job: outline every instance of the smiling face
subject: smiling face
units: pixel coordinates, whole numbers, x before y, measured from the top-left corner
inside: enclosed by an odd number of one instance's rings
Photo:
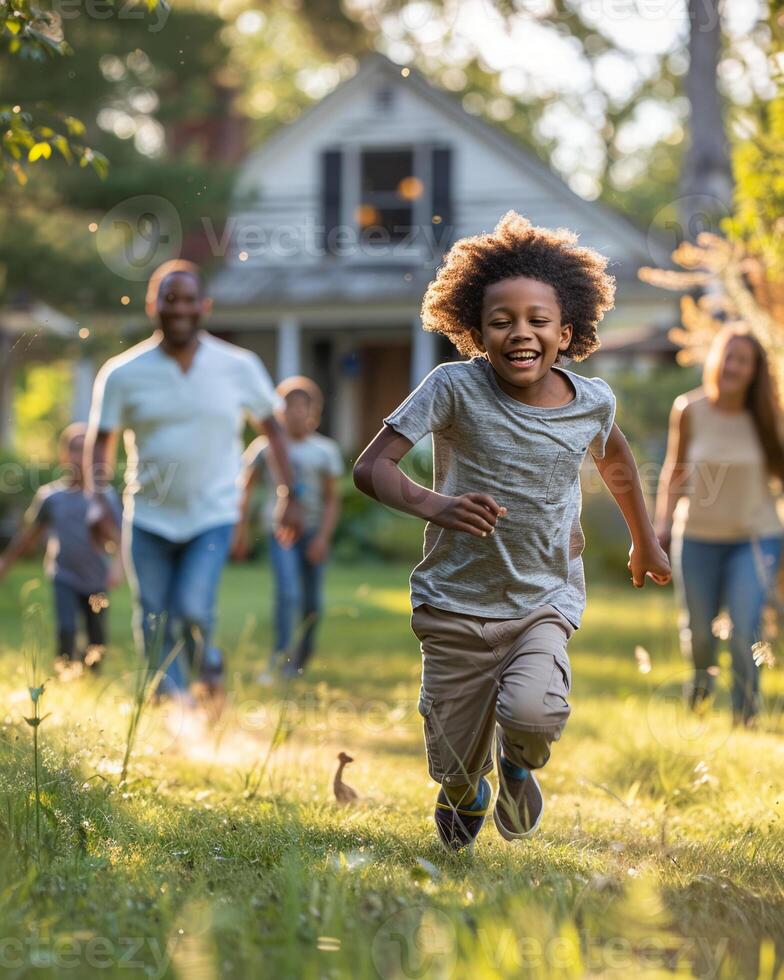
[[[174,348],[187,347],[194,338],[199,328],[202,316],[206,311],[206,301],[201,292],[200,284],[196,277],[188,273],[179,272],[168,275],[161,281],[158,293],[156,308],[159,324],[167,344]]]
[[[749,386],[753,380],[757,367],[757,356],[753,343],[744,337],[736,336],[729,340],[724,350],[718,373],[718,387],[721,394],[726,396],[744,398]]]
[[[548,284],[526,277],[517,277],[493,283],[485,291],[481,317],[481,330],[471,330],[472,338],[479,349],[485,352],[501,383],[517,388],[526,388],[541,382],[546,378],[559,353],[567,349],[572,338],[572,326],[561,322],[561,310],[555,290]]]

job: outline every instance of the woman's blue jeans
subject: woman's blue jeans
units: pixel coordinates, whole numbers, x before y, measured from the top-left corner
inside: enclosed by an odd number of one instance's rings
[[[733,626],[729,640],[733,674],[731,701],[734,714],[747,721],[759,711],[759,669],[753,661],[752,645],[759,640],[763,607],[775,583],[782,552],[783,537],[774,537],[728,542],[710,542],[687,538],[673,540],[672,555],[676,587],[682,607],[681,643],[684,655],[692,658],[694,666],[694,690],[697,697],[708,695],[714,688],[717,638],[713,633],[712,624],[722,608],[726,608]]]
[[[283,661],[282,667],[285,673],[293,673],[305,667],[313,652],[317,624],[322,610],[323,563],[315,564],[307,559],[307,547],[318,532],[311,530],[306,532],[290,547],[283,547],[272,534],[269,540],[270,556],[275,580],[274,615],[274,659]],[[301,631],[301,635],[294,635],[297,628]]]
[[[187,690],[192,669],[201,678],[220,676],[223,667],[221,652],[211,644],[215,620],[215,607],[221,574],[228,557],[234,529],[232,524],[210,529],[185,542],[175,542],[136,526],[131,528],[130,553],[137,604],[135,626],[152,667],[164,664],[177,643],[183,646],[167,667],[159,689],[164,695]]]

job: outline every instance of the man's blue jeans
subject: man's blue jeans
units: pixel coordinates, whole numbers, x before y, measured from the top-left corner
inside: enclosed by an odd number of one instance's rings
[[[292,547],[283,548],[273,534],[269,538],[270,555],[275,581],[274,620],[274,658],[283,661],[283,670],[287,673],[293,673],[306,665],[313,652],[317,622],[322,608],[322,588],[324,563],[315,564],[309,561],[306,553],[309,544],[317,534],[315,530],[305,531]],[[297,620],[301,617],[301,633],[293,649]]]
[[[771,537],[733,542],[709,542],[685,538],[673,541],[672,554],[675,582],[683,608],[681,636],[684,654],[692,658],[695,670],[694,689],[698,698],[712,692],[714,683],[717,638],[713,635],[712,624],[722,608],[726,608],[733,626],[729,641],[733,673],[731,700],[734,714],[747,721],[759,710],[759,668],[754,664],[751,646],[760,639],[760,627],[763,608],[775,582],[782,553],[782,537]]]
[[[137,635],[152,666],[158,667],[165,662],[176,644],[182,644],[182,649],[167,667],[159,689],[164,695],[187,690],[191,671],[202,677],[219,674],[222,667],[222,655],[211,643],[215,620],[215,606],[221,574],[228,557],[234,529],[234,525],[222,525],[208,530],[185,542],[175,542],[133,525],[131,532],[130,550],[137,605],[135,620]]]

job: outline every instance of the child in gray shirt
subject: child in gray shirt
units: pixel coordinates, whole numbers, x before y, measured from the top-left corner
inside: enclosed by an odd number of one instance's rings
[[[427,291],[422,308],[423,328],[445,334],[469,360],[438,365],[399,407],[384,419],[384,425],[353,468],[357,487],[383,503],[426,519],[423,558],[411,575],[412,628],[421,645],[423,669],[419,703],[431,776],[441,784],[434,813],[441,842],[450,849],[472,845],[484,821],[493,793],[484,775],[493,769],[492,748],[496,738],[499,790],[493,816],[497,829],[508,841],[529,837],[540,824],[545,801],[533,771],[545,764],[568,719],[571,670],[565,644],[580,624],[585,602],[579,469],[588,451],[626,519],[633,542],[628,565],[634,585],[640,588],[648,575],[660,585],[670,581],[670,568],[649,521],[634,459],[614,420],[615,400],[606,382],[582,377],[560,366],[562,358],[582,360],[598,347],[597,325],[614,300],[614,280],[606,272],[606,259],[589,248],[578,247],[573,233],[533,227],[526,219],[510,211],[492,233],[457,241]],[[432,432],[434,467],[432,491],[412,482],[397,466],[402,457],[425,435]]]
[[[251,493],[261,477],[266,477],[267,497],[265,520],[268,531],[269,554],[275,582],[273,612],[274,638],[269,667],[258,675],[261,684],[271,684],[278,670],[285,678],[302,675],[314,652],[316,633],[323,605],[324,575],[340,506],[339,478],[344,470],[342,455],[336,442],[316,431],[321,419],[323,396],[320,388],[308,377],[294,376],[281,381],[276,390],[285,403],[281,416],[289,457],[295,481],[294,492],[302,513],[303,532],[296,540],[274,528],[275,487],[280,483],[266,438],[260,437],[247,448],[241,520],[235,533],[234,553],[238,558],[247,552]]]
[[[71,676],[66,671],[83,664],[94,669],[98,667],[107,643],[106,610],[108,606],[106,592],[123,578],[119,557],[113,559],[94,542],[87,523],[88,500],[82,481],[82,463],[86,425],[75,423],[64,430],[60,438],[60,462],[64,477],[39,488],[25,515],[24,526],[0,556],[0,579],[4,576],[13,562],[35,545],[42,535],[46,535],[45,571],[53,583],[55,612],[57,627],[55,669],[65,677]],[[118,495],[108,488],[105,498],[113,524],[113,542],[115,549],[119,541],[122,510]],[[86,648],[77,648],[78,621],[83,620],[87,641]]]

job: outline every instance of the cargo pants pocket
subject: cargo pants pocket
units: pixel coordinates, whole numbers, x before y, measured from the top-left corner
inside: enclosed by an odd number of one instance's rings
[[[439,737],[433,715],[434,700],[422,688],[419,695],[418,710],[423,719],[424,735],[429,774],[435,780],[440,782],[443,778],[443,769],[441,756],[439,748]]]
[[[544,698],[544,704],[551,722],[560,729],[564,727],[571,713],[571,707],[568,699],[571,689],[571,670],[568,656],[565,650],[553,654],[554,663]]]

